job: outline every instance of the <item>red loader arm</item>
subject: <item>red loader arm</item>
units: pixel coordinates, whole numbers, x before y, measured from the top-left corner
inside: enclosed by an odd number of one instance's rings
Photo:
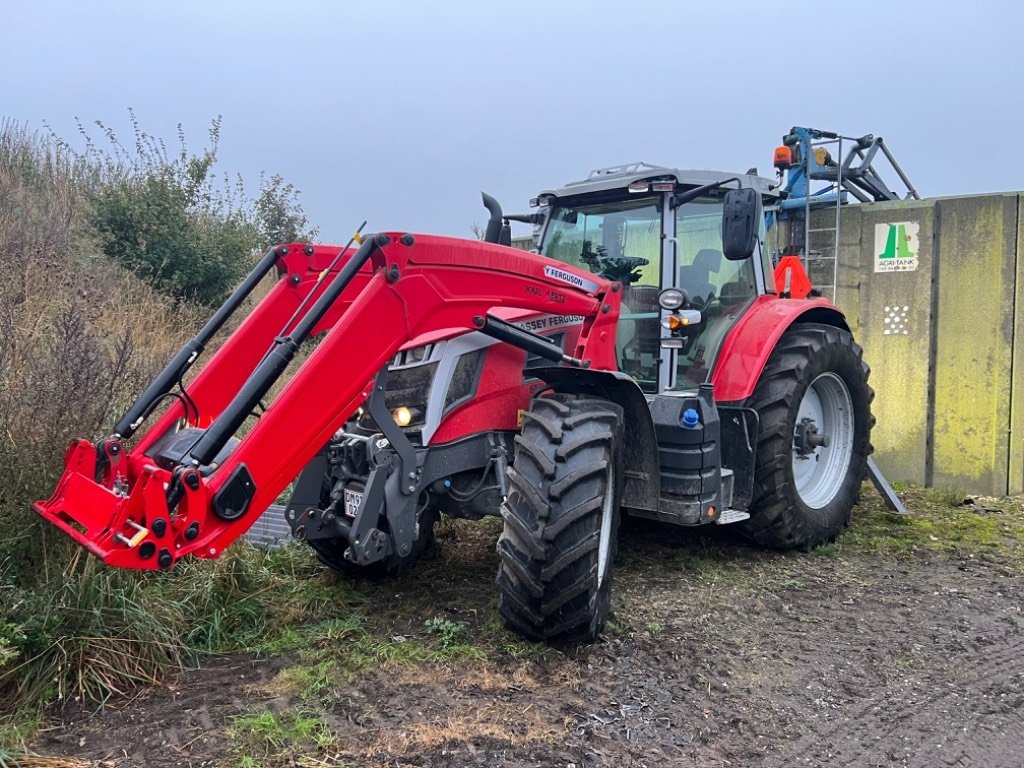
[[[324,280],[317,280],[335,252],[323,246],[288,246],[270,251],[256,271],[119,422],[111,437],[96,443],[76,439],[67,453],[65,470],[52,497],[33,508],[110,565],[142,569],[167,568],[185,554],[214,558],[244,533],[373,390],[374,378],[404,343],[424,333],[441,329],[478,330],[521,345],[546,344],[488,315],[493,307],[512,307],[585,317],[575,354],[566,357],[573,364],[601,370],[615,369],[614,342],[621,286],[537,255],[476,241],[392,233],[370,237]],[[218,326],[271,265],[278,268],[279,282],[183,392],[169,392]],[[267,394],[307,337],[325,331],[326,335],[239,443],[233,437]],[[168,395],[177,399],[129,451],[123,444],[157,402]],[[166,448],[176,437],[185,441],[177,453]],[[406,493],[417,491],[412,476]]]

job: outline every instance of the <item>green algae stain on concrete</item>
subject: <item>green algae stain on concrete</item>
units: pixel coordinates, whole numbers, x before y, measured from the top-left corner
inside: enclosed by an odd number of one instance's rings
[[[876,461],[889,479],[924,484],[928,462],[929,394],[929,357],[933,319],[931,301],[932,290],[934,205],[933,201],[896,201],[861,206],[857,239],[843,239],[843,260],[857,264],[856,284],[851,279],[838,290],[839,306],[845,311],[871,370],[870,383],[876,394],[872,407],[877,423],[872,433]],[[901,252],[907,264],[912,253],[913,268],[878,269],[879,255],[884,254],[891,238],[893,262]],[[902,252],[899,239],[902,229],[903,241]],[[913,240],[906,240],[908,232],[913,233]]]
[[[1016,288],[1013,312],[1014,323],[1011,380],[1010,438],[1008,468],[1008,494],[1024,494],[1024,194],[1018,195],[1017,216],[1016,268],[1015,281]]]
[[[1012,351],[1014,318],[1014,283],[1016,279],[1017,195],[996,195],[938,201],[940,228],[938,260],[938,293],[935,313],[936,343],[932,484],[955,485],[990,494],[1006,494],[1008,489],[1009,437]]]

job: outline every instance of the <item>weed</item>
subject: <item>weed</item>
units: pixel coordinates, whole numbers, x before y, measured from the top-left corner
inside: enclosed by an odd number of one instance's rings
[[[271,685],[272,690],[294,695],[304,702],[318,701],[336,683],[338,676],[338,671],[335,663],[329,659],[318,663],[301,664],[283,669],[277,675]]]
[[[452,646],[461,643],[467,635],[468,626],[463,622],[456,622],[440,617],[433,617],[423,622],[428,634],[438,639],[443,652]]]
[[[968,495],[963,489],[956,486],[947,486],[930,489],[925,496],[933,503],[946,507],[956,508],[964,505],[964,501],[968,499]]]
[[[300,752],[311,750],[322,751],[336,745],[337,739],[319,711],[301,708],[277,714],[265,709],[233,718],[227,733],[235,744],[235,751],[241,756],[239,762],[248,759],[250,765],[264,764],[276,758],[288,760]]]

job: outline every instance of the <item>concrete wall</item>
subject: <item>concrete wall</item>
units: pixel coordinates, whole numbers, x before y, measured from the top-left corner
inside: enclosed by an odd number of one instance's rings
[[[890,480],[904,480],[927,485],[954,486],[973,492],[998,495],[1024,492],[1024,227],[1024,195],[1006,194],[867,204],[843,209],[836,303],[845,311],[872,369],[871,382],[877,394],[873,408],[878,423],[873,434],[877,461]],[[879,258],[886,250],[886,234],[894,225],[900,235],[910,235],[913,245],[889,260]]]

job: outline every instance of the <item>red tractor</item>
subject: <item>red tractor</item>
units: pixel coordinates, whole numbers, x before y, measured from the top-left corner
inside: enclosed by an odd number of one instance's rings
[[[286,516],[295,537],[310,543],[324,563],[339,570],[379,575],[403,571],[429,546],[439,513],[471,519],[501,514],[499,608],[505,623],[525,637],[560,642],[591,640],[601,632],[609,611],[611,572],[620,512],[679,525],[733,524],[751,541],[773,548],[809,548],[834,539],[849,520],[870,452],[871,392],[861,354],[840,311],[812,291],[797,260],[780,263],[778,280],[764,245],[763,203],[774,196],[770,181],[756,177],[635,164],[593,171],[587,179],[537,196],[535,213],[504,217],[492,199],[486,242],[398,233],[372,235],[356,249],[298,244],[276,247],[126,413],[106,439],[73,441],[55,494],[34,508],[110,565],[166,569],[182,556],[216,557],[248,528],[297,476]],[[182,376],[227,318],[272,268],[278,283],[186,388]],[[537,254],[509,248],[508,218],[534,224]],[[322,337],[271,401],[262,403],[309,338]],[[148,430],[128,442],[164,401],[169,404]]]

